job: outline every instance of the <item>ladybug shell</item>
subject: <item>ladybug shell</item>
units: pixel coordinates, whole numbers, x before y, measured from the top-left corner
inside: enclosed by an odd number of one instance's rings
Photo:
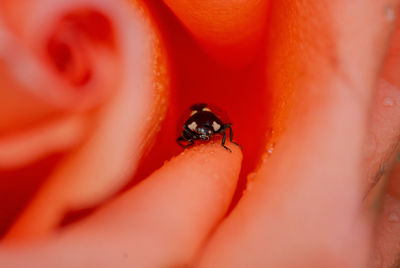
[[[215,131],[213,132],[218,132],[224,123],[213,113],[209,111],[200,111],[195,113],[191,116],[189,118],[184,124],[188,126],[194,122],[199,126],[207,126],[213,129]],[[213,127],[214,124],[218,124],[216,125],[220,127],[216,129],[213,128]]]
[[[221,110],[217,106],[203,103],[199,103],[191,106],[181,119],[178,125],[178,136],[181,136],[184,125],[188,125],[194,121],[198,125],[206,125],[211,127],[214,121],[220,125],[230,123],[229,119],[226,114],[226,113]],[[206,108],[206,110],[203,109]]]

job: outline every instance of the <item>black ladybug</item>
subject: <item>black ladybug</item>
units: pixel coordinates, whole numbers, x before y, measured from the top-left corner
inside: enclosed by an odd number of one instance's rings
[[[233,134],[231,126],[231,123],[223,123],[220,118],[215,115],[213,111],[209,108],[207,104],[201,103],[199,104],[195,104],[190,107],[191,113],[189,118],[185,121],[181,135],[177,140],[177,143],[185,149],[186,148],[193,145],[195,140],[202,140],[206,141],[210,139],[213,135],[218,134],[223,135],[222,142],[222,146],[226,149],[231,152],[229,148],[225,146],[226,136],[226,130],[229,129],[230,133],[230,141],[235,144],[238,145],[237,143],[233,142]],[[185,144],[181,142],[187,142]]]

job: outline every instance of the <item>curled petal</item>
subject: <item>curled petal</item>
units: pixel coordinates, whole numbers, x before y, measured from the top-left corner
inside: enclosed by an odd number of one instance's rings
[[[135,2],[131,5],[124,1],[116,2],[112,1],[76,0],[68,1],[39,0],[5,5],[8,14],[24,14],[24,20],[18,21],[18,17],[7,17],[8,25],[34,64],[37,74],[33,83],[23,83],[22,91],[48,105],[53,111],[78,117],[87,117],[85,127],[86,134],[78,147],[72,149],[58,166],[9,233],[9,238],[35,236],[49,232],[52,228],[56,227],[61,218],[68,210],[93,205],[115,192],[130,178],[144,149],[148,144],[166,110],[166,93],[165,88],[168,83],[166,64],[158,33],[143,4]],[[55,146],[51,143],[42,146]]]

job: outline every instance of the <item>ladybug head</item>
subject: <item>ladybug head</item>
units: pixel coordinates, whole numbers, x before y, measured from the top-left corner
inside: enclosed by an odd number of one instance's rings
[[[197,127],[196,131],[199,135],[200,139],[205,140],[209,140],[210,138],[214,133],[212,128],[207,126],[200,126],[198,127]]]

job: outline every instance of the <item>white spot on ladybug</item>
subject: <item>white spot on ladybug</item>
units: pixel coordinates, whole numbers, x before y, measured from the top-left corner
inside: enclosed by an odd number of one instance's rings
[[[211,109],[207,108],[209,107],[205,107],[201,110],[204,111],[211,112]]]
[[[188,125],[188,128],[193,131],[195,131],[197,127],[197,123],[193,121],[192,123]]]
[[[192,116],[197,113],[197,110],[195,110],[191,112],[190,116]]]
[[[214,121],[213,122],[212,126],[214,130],[214,132],[217,132],[221,127],[221,125]]]

